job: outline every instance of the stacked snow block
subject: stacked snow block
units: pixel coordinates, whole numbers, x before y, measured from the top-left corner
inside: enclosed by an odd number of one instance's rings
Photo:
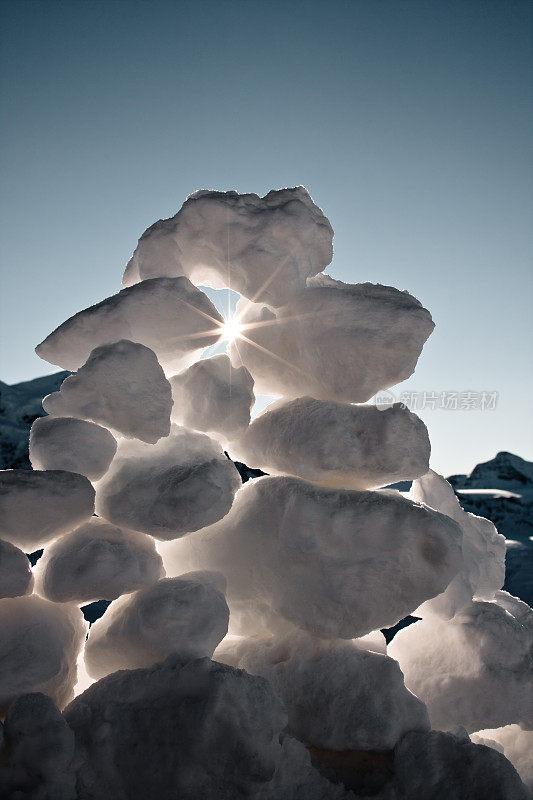
[[[488,520],[463,512],[449,483],[429,469],[430,445],[424,422],[398,403],[385,410],[367,404],[374,394],[410,377],[433,326],[430,313],[410,293],[383,285],[342,283],[323,273],[333,256],[331,224],[302,186],[258,195],[211,191],[194,192],[175,216],[155,223],[143,234],[125,272],[122,290],[66,320],[35,349],[42,358],[72,373],[42,404],[48,416],[35,420],[30,437],[31,471],[5,470],[0,477],[0,796],[46,800],[356,800],[527,800],[533,780],[527,752],[533,720],[527,697],[533,634],[532,609],[503,591],[505,540]],[[200,286],[231,289],[241,294],[233,319],[225,321]],[[89,629],[80,608],[103,600],[107,610]],[[380,629],[392,627],[409,614],[420,618],[387,643]],[[250,423],[255,392],[276,399]],[[253,474],[267,474],[243,485],[234,460]],[[383,488],[398,481],[414,481],[409,494]],[[205,350],[226,338],[227,353],[209,357]],[[42,548],[45,552],[32,570],[26,554]]]

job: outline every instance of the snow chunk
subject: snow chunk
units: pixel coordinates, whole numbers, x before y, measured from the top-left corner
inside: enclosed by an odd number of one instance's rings
[[[251,424],[240,441],[233,445],[231,454],[251,467],[257,467],[270,474],[289,474],[332,487],[350,489],[366,489],[415,478],[426,473],[429,465],[430,445],[426,427],[418,417],[400,404],[395,404],[384,412],[369,404],[360,406],[316,400],[309,396],[271,404]]]
[[[95,348],[84,365],[73,375],[64,380],[59,391],[51,394],[43,399],[43,408],[47,413],[77,417],[99,423],[113,429],[128,438],[137,438],[153,444],[170,433],[170,414],[172,406],[172,391],[154,352],[144,345],[126,340],[121,341]]]
[[[474,598],[482,600],[492,600],[496,591],[502,587],[505,579],[505,537],[500,535],[491,521],[463,511],[451,485],[441,476],[431,470],[425,476],[413,482],[409,497],[449,516],[457,522],[463,533],[463,551],[464,561],[462,569],[443,594],[427,602],[416,612],[416,616],[425,616],[429,614],[437,614],[445,618],[450,618]]]
[[[4,712],[14,698],[23,693],[39,691],[49,695],[60,708],[70,701],[76,681],[76,659],[85,639],[87,627],[80,610],[75,605],[65,604],[58,605],[35,595],[0,600],[0,661],[2,668],[0,675],[0,713]]]
[[[533,793],[533,731],[522,729],[519,725],[513,724],[499,728],[482,730],[472,734],[472,741],[479,744],[485,744],[496,749],[501,749],[505,756],[513,765],[528,789]]]
[[[333,230],[328,220],[314,203],[306,189],[302,186],[270,192],[262,198],[255,194],[201,190],[189,196],[178,213],[169,219],[158,221],[144,232],[124,274],[123,285],[128,286],[140,280],[161,276],[187,275],[193,283],[218,288],[230,288],[249,298],[275,306],[283,305],[288,298],[304,289],[306,278],[320,272],[331,262]]]
[[[148,667],[174,653],[185,661],[206,656],[211,657],[215,648],[227,633],[229,612],[224,596],[225,581],[221,574],[207,572],[192,572],[173,579],[164,579],[150,587],[122,597],[111,604],[104,615],[92,625],[85,651],[85,662],[89,675],[97,679],[117,670]]]
[[[533,634],[513,616],[495,603],[474,602],[460,611],[452,620],[446,622],[437,617],[429,617],[398,632],[388,647],[388,653],[399,662],[405,677],[406,684],[427,706],[433,727],[448,730],[462,724],[470,732],[485,728],[499,727],[511,723],[522,722],[529,728],[533,722],[532,709],[523,701],[528,695],[531,673],[531,650]]]
[[[52,471],[4,470],[0,473],[0,537],[31,553],[61,535],[72,530],[91,517],[94,511],[94,490],[90,482],[82,475],[64,471]]]
[[[98,514],[114,524],[150,534],[161,540],[176,538],[211,524],[227,514],[231,507],[234,495],[241,484],[240,476],[232,462],[224,455],[218,443],[206,436],[173,425],[171,435],[152,446],[136,441],[121,441],[110,469],[98,484],[96,504]]]
[[[308,632],[324,637],[354,638],[394,624],[416,608],[422,600],[440,593],[455,575],[461,563],[461,535],[458,526],[446,516],[415,504],[395,493],[345,491],[325,489],[293,478],[265,478],[246,484],[236,495],[234,506],[226,518],[198,534],[160,549],[168,575],[187,569],[207,568],[221,571],[228,579],[228,603],[244,601],[258,602]],[[235,632],[250,635],[257,633],[254,628]]]
[[[279,395],[290,397],[310,395],[319,399],[346,402],[365,402],[376,393],[408,378],[413,372],[424,343],[434,328],[430,313],[411,295],[391,287],[366,283],[352,285],[333,280],[331,284],[312,286],[274,312],[266,306],[240,299],[236,313],[243,327],[242,335],[230,345],[230,354],[233,364],[244,364],[254,377],[256,394]]]
[[[460,738],[448,733],[434,730],[428,733],[416,732],[407,733],[395,750],[395,782],[403,800],[420,800],[424,798],[445,798],[449,800],[487,800],[492,797],[501,800],[528,800],[528,794],[512,764],[501,754],[490,748],[472,743],[468,738]]]
[[[187,427],[206,432],[216,437],[226,440],[242,434],[250,423],[250,410],[254,402],[253,380],[246,367],[234,368],[228,356],[223,354],[203,359],[176,376],[170,378],[174,403],[171,420]]]
[[[0,774],[0,786],[5,789],[5,797],[20,797],[43,798],[43,800],[76,800],[75,751],[75,739],[74,734],[53,702],[51,698],[41,693],[32,693],[20,696],[11,704],[6,716],[5,725],[7,773]],[[5,783],[2,787],[2,777]]]
[[[125,593],[153,584],[163,576],[164,572],[161,558],[157,552],[152,538],[134,531],[121,529],[95,517],[71,533],[66,534],[47,548],[35,568],[36,590],[42,595],[55,602],[89,603],[100,599],[113,600]]]
[[[0,598],[21,596],[32,592],[34,580],[29,560],[24,552],[9,542],[0,540]]]
[[[68,417],[48,417],[37,418],[31,427],[29,445],[29,454],[32,467],[36,470],[63,470],[77,473],[85,476],[90,480],[98,480],[107,470],[116,451],[117,443],[112,434],[105,428],[92,422]]]
[[[223,798],[252,798],[260,785],[272,779],[280,758],[279,734],[287,719],[277,699],[265,680],[205,659],[195,660],[184,665],[178,657],[173,657],[149,669],[117,672],[94,684],[72,702],[64,714],[88,760],[80,772],[79,785],[86,795],[124,800],[177,797],[181,800],[219,800]]]
[[[300,740],[317,747],[333,750],[391,750],[406,731],[413,730],[430,730],[429,718],[424,704],[405,688],[403,677],[397,662],[386,656],[363,649],[352,642],[341,640],[316,640],[298,631],[283,637],[241,640],[236,646],[238,657],[236,665],[250,673],[266,678],[282,701],[288,713],[288,732]]]
[[[180,370],[197,359],[205,348],[218,342],[223,319],[207,296],[184,277],[151,279],[125,289],[93,306],[79,312],[63,323],[36,347],[36,353],[43,359],[73,371],[77,370],[87,359],[95,347],[125,339],[144,344],[155,352],[161,365],[170,373]]]

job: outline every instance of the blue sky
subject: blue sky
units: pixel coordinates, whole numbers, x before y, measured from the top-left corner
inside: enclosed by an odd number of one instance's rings
[[[121,272],[143,230],[156,219],[175,213],[189,192],[201,187],[264,193],[272,188],[305,184],[336,230],[331,275],[349,282],[370,280],[408,289],[432,311],[437,327],[424,350],[414,377],[392,391],[498,391],[496,411],[422,411],[433,441],[433,467],[446,473],[466,470],[504,448],[533,459],[532,399],[532,151],[531,16],[529,3],[438,0],[265,1],[125,2],[7,1],[2,6],[2,144],[0,149],[2,296],[0,378],[10,383],[55,371],[33,354],[33,346],[70,314],[120,289]]]

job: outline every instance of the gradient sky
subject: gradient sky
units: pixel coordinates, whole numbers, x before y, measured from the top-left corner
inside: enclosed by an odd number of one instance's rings
[[[119,290],[122,270],[143,230],[156,219],[175,214],[188,193],[200,187],[265,193],[272,188],[304,184],[329,218],[335,230],[332,276],[351,282],[370,280],[408,289],[431,311],[438,327],[426,345],[413,378],[392,391],[499,391],[498,407],[493,411],[422,411],[433,442],[432,466],[445,473],[465,471],[503,449],[533,459],[532,286],[532,73],[531,4],[524,2],[363,0],[316,2],[266,0],[169,2],[123,0],[64,2],[15,0],[2,4],[1,285],[2,300],[0,378],[10,383],[57,371],[34,355],[32,348],[69,315]]]

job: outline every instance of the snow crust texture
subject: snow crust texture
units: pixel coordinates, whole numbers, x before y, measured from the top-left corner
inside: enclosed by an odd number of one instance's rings
[[[94,511],[95,492],[90,482],[82,475],[65,471],[42,471],[6,470],[0,472],[0,537],[29,553],[34,551],[61,535],[72,530],[91,517]]]
[[[162,560],[157,552],[152,538],[134,531],[124,530],[95,517],[72,532],[56,540],[46,551],[35,567],[36,591],[48,599],[60,603],[66,602],[87,603],[102,599],[113,600],[124,594],[154,583],[164,576]]]
[[[96,508],[98,514],[113,524],[149,534],[160,540],[174,539],[209,525],[227,514],[231,507],[235,492],[242,483],[234,465],[224,454],[219,444],[205,435],[172,425],[171,434],[154,445],[145,444],[137,440],[121,440],[111,467],[97,487]]]
[[[302,186],[270,192],[262,199],[258,195],[200,190],[189,196],[175,217],[158,221],[144,232],[126,269],[123,281],[125,287],[148,278],[185,275],[194,283],[219,288],[231,288],[245,297],[275,306],[284,304],[287,298],[303,290],[306,278],[320,272],[331,262],[333,230],[328,220],[314,203],[306,189]]]
[[[46,416],[35,420],[30,430],[29,453],[31,464],[34,470],[61,470],[73,472],[86,476],[91,481],[98,480],[107,470],[116,451],[117,443],[110,431],[97,424],[72,417]]]
[[[108,427],[128,438],[134,438],[153,443],[169,435],[172,398],[171,388],[153,351],[143,345],[125,340],[95,348],[84,365],[73,375],[65,379],[59,391],[44,398],[43,407],[47,413],[62,416],[72,416],[92,421]]]
[[[274,310],[267,306],[241,299],[237,305],[237,314],[243,326],[243,337],[231,344],[230,353],[233,364],[246,366],[254,379],[256,393],[296,397],[310,395],[318,399],[355,403],[366,402],[377,392],[406,379],[413,373],[422,348],[434,327],[430,313],[411,295],[391,287],[366,283],[353,285],[330,280],[309,286],[292,300]]]
[[[353,638],[394,624],[411,612],[425,599],[439,594],[456,574],[461,564],[461,531],[450,518],[391,493],[330,490],[297,479],[285,478],[261,478],[248,484],[238,492],[231,511],[223,520],[198,534],[161,549],[168,575],[188,569],[208,568],[221,571],[228,580],[227,597],[231,609],[233,601],[246,601],[279,616],[312,634],[329,638]],[[260,614],[242,614],[242,629],[233,632],[248,635],[257,634]],[[265,619],[267,630],[273,622]]]
[[[269,406],[251,423],[238,443],[233,444],[231,454],[252,467],[257,467],[270,474],[291,474],[306,480],[337,488],[365,489],[388,485],[396,481],[415,478],[427,473],[429,466],[430,443],[425,425],[417,416],[398,403],[383,412],[371,405],[351,405],[303,397],[288,401],[280,401]]]
[[[105,615],[92,626],[85,652],[85,662],[89,674],[97,679],[119,669],[130,669],[150,666],[172,654],[178,655],[183,661],[206,656],[211,657],[216,647],[226,634],[228,629],[229,612],[224,596],[225,581],[221,574],[208,572],[192,572],[173,579],[163,579],[151,587],[123,596],[111,604]]]

